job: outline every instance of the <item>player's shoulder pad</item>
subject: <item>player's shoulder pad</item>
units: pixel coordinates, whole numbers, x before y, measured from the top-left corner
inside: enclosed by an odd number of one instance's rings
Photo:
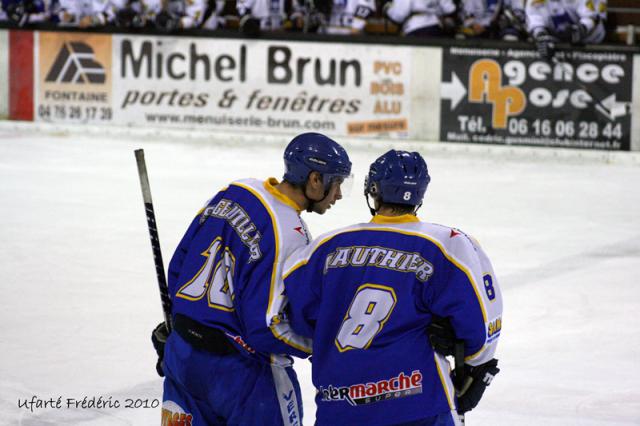
[[[261,187],[263,181],[260,180],[255,178],[243,178],[241,179],[237,179],[231,182],[230,185],[234,185],[239,186],[243,185],[247,186],[256,187]]]
[[[423,223],[424,230],[439,240],[443,245],[446,251],[455,253],[467,250],[472,250],[476,252],[482,249],[477,239],[458,228],[432,223]]]
[[[321,234],[308,245],[298,250],[289,257],[285,262],[283,272],[285,277],[301,266],[309,262],[309,261],[313,255],[319,248],[328,243],[334,238],[342,234],[363,229],[363,224],[357,224],[340,228]]]

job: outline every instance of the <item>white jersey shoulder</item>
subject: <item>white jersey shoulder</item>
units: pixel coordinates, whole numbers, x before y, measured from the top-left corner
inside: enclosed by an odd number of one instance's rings
[[[249,178],[236,181],[232,183],[248,189],[258,198],[259,198],[272,217],[276,230],[278,245],[279,259],[284,260],[295,250],[310,243],[311,237],[306,224],[300,216],[298,211],[292,201],[280,194],[273,186],[278,183],[275,179],[261,180]]]
[[[391,20],[402,26],[403,33],[409,33],[418,29],[432,26],[440,24],[440,17],[444,15],[448,15],[455,12],[456,6],[452,0],[393,0],[386,9],[386,14]]]
[[[276,256],[272,278],[269,302],[265,318],[266,324],[271,327],[274,333],[279,339],[304,351],[310,353],[312,344],[311,340],[295,334],[286,319],[281,315],[288,301],[284,293],[284,284],[282,280],[284,261],[297,249],[303,248],[309,244],[311,239],[306,224],[300,216],[297,207],[294,202],[282,194],[274,187],[278,181],[271,178],[264,181],[253,179],[243,179],[231,183],[248,190],[259,200],[269,213],[274,229],[276,242]],[[272,356],[272,362],[285,365],[289,362],[287,358],[278,356]]]

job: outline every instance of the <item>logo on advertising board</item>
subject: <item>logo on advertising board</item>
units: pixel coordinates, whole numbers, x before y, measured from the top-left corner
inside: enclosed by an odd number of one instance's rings
[[[481,59],[473,63],[469,72],[469,94],[468,98],[469,102],[480,103],[487,103],[491,105],[491,124],[493,128],[504,129],[507,127],[507,121],[509,117],[516,116],[523,112],[526,103],[525,94],[518,87],[506,85],[502,86],[502,70],[497,62],[490,60]]]
[[[111,54],[111,36],[98,34],[62,33],[40,32],[37,46],[38,70],[36,97],[37,119],[41,121],[60,122],[110,122],[112,118],[111,101],[112,97]]]
[[[63,44],[55,61],[46,77],[45,81],[51,83],[85,83],[100,84],[105,83],[105,71],[103,66],[95,60],[95,54],[90,45],[82,42],[67,42]]]
[[[550,146],[614,150],[629,150],[631,125],[630,109],[632,89],[632,56],[625,53],[580,51],[558,52],[552,61],[544,61],[535,51],[499,48],[473,48],[451,47],[444,50],[441,90],[441,140],[457,142],[494,143],[516,145]]]
[[[411,107],[409,90],[411,67],[411,48],[334,44],[322,43],[322,49],[313,49],[313,43],[293,42],[200,39],[123,35],[114,35],[114,72],[118,82],[114,87],[114,120],[120,124],[145,123],[150,125],[278,132],[317,131],[335,134],[383,134],[399,138],[408,136]]]

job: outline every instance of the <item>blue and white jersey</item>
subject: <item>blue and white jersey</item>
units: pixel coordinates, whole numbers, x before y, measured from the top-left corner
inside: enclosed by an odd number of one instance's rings
[[[60,25],[74,26],[78,26],[83,18],[91,17],[93,21],[93,25],[106,25],[113,17],[113,7],[110,0],[59,0],[59,9],[57,13],[60,20]]]
[[[440,25],[440,17],[451,14],[456,11],[455,3],[451,0],[392,0],[388,5],[386,9],[386,15],[394,22],[402,26],[402,30],[403,34],[407,34],[422,28]]]
[[[143,4],[147,20],[153,21],[157,15],[161,12],[165,3],[166,10],[173,15],[180,18],[180,28],[196,28],[201,25],[207,6],[207,0],[188,0],[180,1],[176,0],[168,2],[161,0],[143,0]]]
[[[237,8],[238,14],[241,18],[246,15],[250,15],[252,17],[260,20],[260,29],[268,31],[282,29],[284,21],[287,17],[286,5],[284,0],[237,0]],[[300,7],[297,0],[292,0],[292,11],[299,11]]]
[[[26,11],[29,13],[24,17],[24,22],[21,22],[22,25],[29,23],[51,22],[57,22],[55,15],[58,5],[57,0],[36,0],[31,3],[31,10]],[[0,21],[4,21],[9,19],[5,12],[13,5],[24,3],[24,0],[2,0],[0,7]]]
[[[285,311],[294,332],[313,339],[313,382],[317,390],[317,425],[380,425],[397,424],[453,412],[456,402],[448,361],[432,349],[426,331],[433,315],[450,318],[457,337],[465,342],[465,363],[478,365],[493,359],[501,329],[502,298],[490,261],[477,243],[463,232],[444,226],[421,222],[413,214],[396,217],[375,216],[371,223],[354,225],[324,235],[286,261],[283,278],[289,303]]]
[[[333,4],[327,25],[323,28],[322,32],[330,34],[353,34],[363,32],[367,19],[376,9],[375,1],[371,0],[333,0]]]
[[[519,11],[524,12],[523,0],[466,0],[461,5],[460,16],[463,22],[472,21],[470,22],[475,22],[485,27],[489,26],[498,19],[502,7],[507,7],[515,11]]]
[[[604,25],[606,18],[606,0],[530,0],[526,5],[527,27],[529,32],[535,37],[541,32],[547,30],[550,34],[558,36],[568,31],[568,27],[575,24],[581,24],[587,29],[587,33],[582,43],[599,43],[604,39],[606,32]]]
[[[271,321],[277,315],[279,307],[285,304],[281,274],[284,260],[296,249],[306,245],[311,241],[306,225],[299,215],[298,206],[274,187],[278,182],[273,178],[263,182],[255,179],[236,180],[212,198],[194,219],[175,252],[169,266],[168,284],[173,304],[173,314],[185,315],[207,326],[221,329],[243,354],[281,365],[291,364],[290,358],[271,354],[283,354],[307,357],[311,350],[309,341],[293,334],[285,321]]]

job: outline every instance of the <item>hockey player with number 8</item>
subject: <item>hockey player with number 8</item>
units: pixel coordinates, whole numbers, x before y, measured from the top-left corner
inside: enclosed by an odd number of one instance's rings
[[[353,225],[323,235],[291,256],[285,264],[283,278],[288,304],[281,307],[282,317],[287,318],[295,333],[313,339],[313,383],[317,390],[317,425],[405,425],[442,426],[459,424],[458,415],[475,407],[493,377],[499,371],[494,355],[501,327],[502,297],[489,259],[474,239],[454,228],[420,221],[416,216],[430,179],[426,164],[420,154],[392,150],[377,159],[371,166],[365,185],[365,197],[374,201],[372,222]],[[450,354],[453,338],[464,342],[464,385],[456,392],[449,374],[449,365],[444,355]],[[450,322],[453,332],[451,337],[428,329],[436,318]]]

